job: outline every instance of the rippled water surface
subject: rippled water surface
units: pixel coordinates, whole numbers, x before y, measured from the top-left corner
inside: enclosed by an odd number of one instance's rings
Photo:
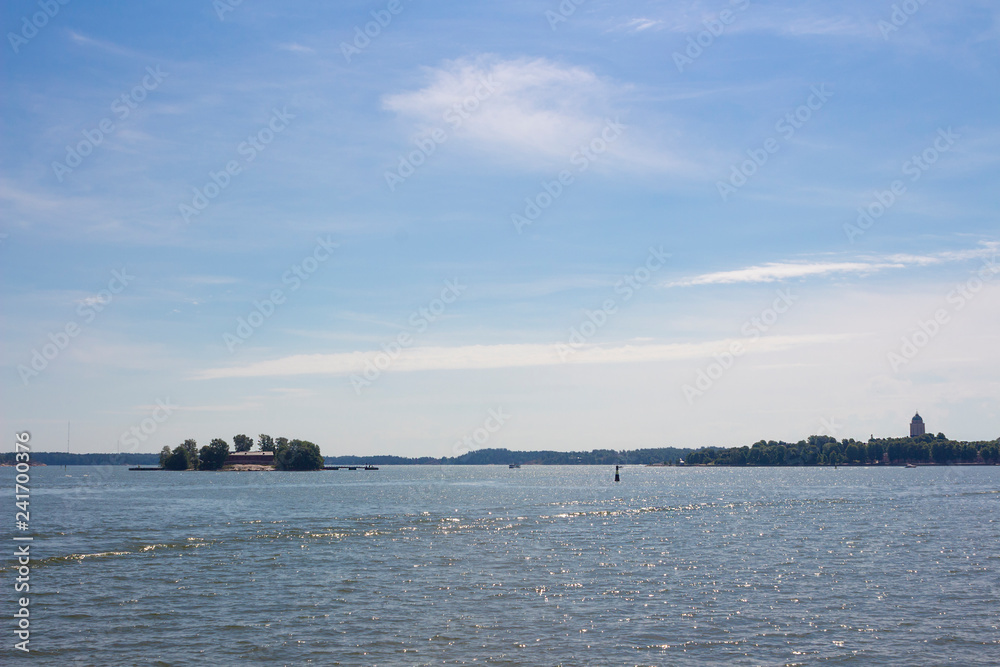
[[[32,468],[32,661],[50,664],[275,664],[416,665],[477,663],[515,665],[743,665],[1000,664],[1000,467],[787,469],[625,468],[619,485],[607,467],[384,467],[379,471],[329,471],[317,473],[169,473],[93,467]],[[4,564],[3,616],[14,608],[9,555]],[[13,470],[1,474],[13,495]],[[9,632],[1,655],[11,656]]]

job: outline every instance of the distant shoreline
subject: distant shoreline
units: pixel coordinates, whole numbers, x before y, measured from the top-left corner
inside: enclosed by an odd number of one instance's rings
[[[367,466],[402,465],[434,466],[471,465],[622,465],[667,467],[678,465],[693,467],[821,467],[844,466],[881,467],[971,465],[1000,465],[1000,438],[988,441],[953,441],[940,434],[897,438],[875,438],[865,441],[813,435],[797,442],[759,440],[751,446],[735,447],[707,447],[696,449],[671,447],[628,450],[597,449],[589,451],[523,451],[491,448],[470,451],[455,457],[405,457],[393,455],[349,456],[322,456],[325,466]],[[122,465],[159,467],[160,455],[151,453],[107,454],[75,454],[64,452],[32,452],[32,463],[51,466],[70,465]],[[14,464],[14,453],[0,454],[0,464]],[[237,463],[237,468],[264,470],[268,467]]]

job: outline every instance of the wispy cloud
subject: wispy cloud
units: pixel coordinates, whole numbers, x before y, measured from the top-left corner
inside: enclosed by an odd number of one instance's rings
[[[724,25],[726,33],[771,33],[793,38],[823,36],[859,38],[878,34],[873,22],[862,21],[856,12],[826,4],[817,5],[773,6],[747,2],[744,11],[735,12],[735,19]],[[619,28],[635,32],[654,27],[676,33],[696,33],[706,29],[707,24],[718,21],[720,12],[727,9],[734,13],[734,7],[720,3],[715,7],[692,7],[679,4],[665,6],[656,18],[650,17],[633,18],[624,22]]]
[[[627,21],[618,29],[630,32],[640,32],[655,28],[659,29],[663,27],[664,23],[662,20],[639,17]]]
[[[865,275],[888,269],[902,269],[914,266],[924,266],[989,257],[996,254],[1000,245],[996,242],[983,242],[978,248],[956,251],[946,251],[929,255],[895,254],[877,258],[864,258],[853,261],[833,262],[828,261],[774,262],[732,270],[708,273],[669,282],[664,287],[679,287],[705,285],[746,283],[769,283],[792,279],[833,274],[850,274]]]
[[[129,57],[145,56],[140,53],[113,43],[93,38],[78,32],[70,30],[69,34],[72,41],[79,45],[98,49],[104,51],[113,55]]]
[[[887,268],[903,268],[906,264],[898,263],[835,262],[803,263],[771,263],[734,270],[708,273],[668,283],[667,287],[743,283],[767,283],[796,278],[834,273],[870,273]]]
[[[414,119],[422,128],[443,127],[451,129],[444,114],[467,101],[468,118],[454,129],[454,133],[484,150],[500,153],[565,159],[579,142],[589,140],[603,127],[606,117],[613,112],[617,86],[601,78],[586,68],[562,65],[543,58],[503,60],[492,55],[444,62],[442,66],[424,70],[429,83],[418,90],[388,95],[383,99],[384,108]]]
[[[677,146],[664,144],[664,138],[650,127],[632,126],[627,113],[637,93],[632,85],[602,77],[585,67],[565,65],[545,58],[504,60],[491,55],[453,60],[424,71],[429,83],[417,90],[386,95],[383,99],[383,107],[415,122],[418,134],[439,128],[474,150],[531,170],[566,166],[573,156],[601,137],[611,122],[626,129],[620,137],[607,144],[596,163],[599,169],[625,170],[645,174],[652,171],[688,176],[703,169],[691,155],[683,153]],[[661,112],[656,122],[667,122]],[[463,104],[468,111],[456,112]]]
[[[475,370],[558,365],[563,363],[584,364],[604,364],[650,362],[706,358],[722,349],[728,349],[736,338],[695,343],[628,344],[615,347],[585,346],[576,350],[570,362],[563,362],[554,344],[511,344],[413,348],[400,356],[393,364],[393,371]],[[208,369],[195,374],[194,379],[204,380],[230,378],[312,375],[346,375],[363,372],[366,361],[379,350],[366,352],[296,355],[238,366]],[[822,334],[818,335],[772,336],[758,341],[755,348],[760,351],[775,351],[807,345],[826,344],[856,336],[852,334]]]
[[[278,45],[278,49],[294,53],[307,54],[316,54],[315,50],[309,47],[296,43],[284,43]]]

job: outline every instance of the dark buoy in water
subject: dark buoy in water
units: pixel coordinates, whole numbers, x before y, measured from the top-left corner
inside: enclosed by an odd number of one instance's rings
[[[620,482],[619,469],[619,465],[616,465],[614,480],[616,482]]]

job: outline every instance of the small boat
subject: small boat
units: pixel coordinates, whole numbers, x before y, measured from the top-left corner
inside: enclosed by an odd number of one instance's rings
[[[911,463],[906,463],[904,467],[910,469],[914,469],[918,467],[915,464]]]
[[[508,465],[509,469],[521,468],[520,464],[512,463]]]

